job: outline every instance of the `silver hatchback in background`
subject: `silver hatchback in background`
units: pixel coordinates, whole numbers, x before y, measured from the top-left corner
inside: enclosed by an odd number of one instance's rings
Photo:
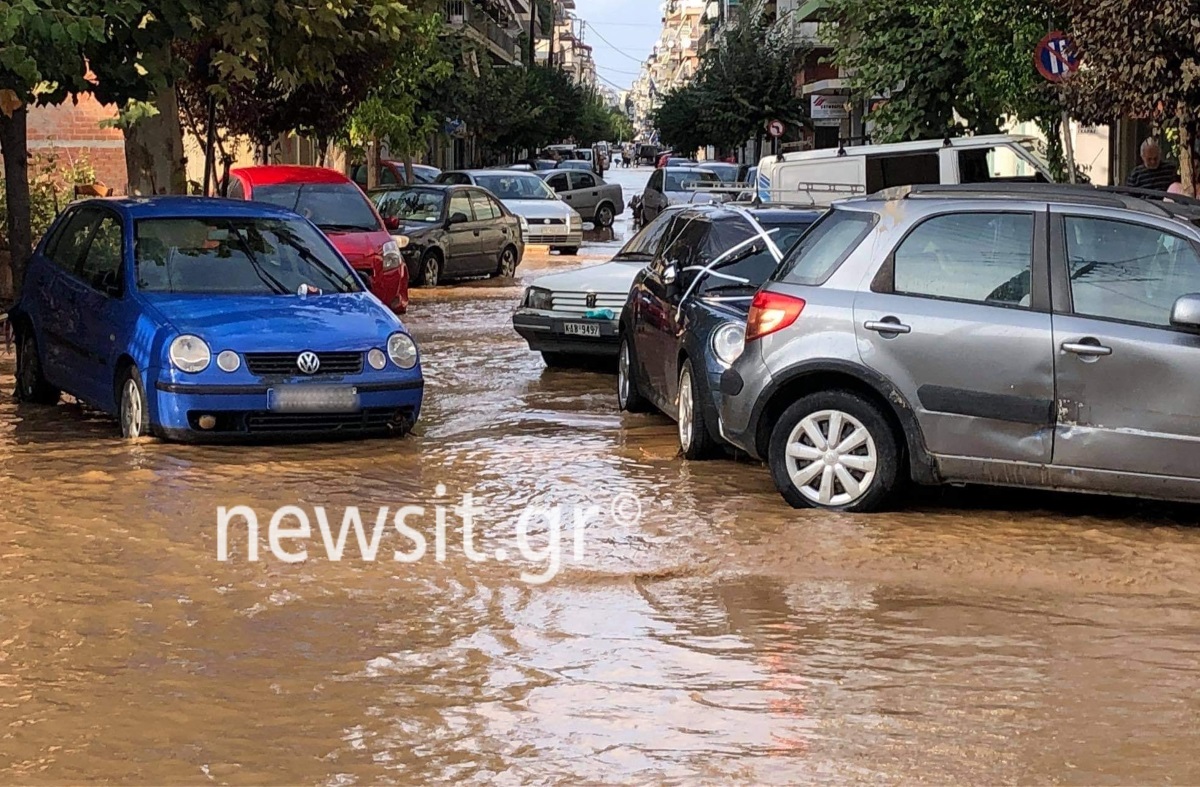
[[[1200,201],[1126,189],[1020,184],[998,186],[916,186],[841,202],[811,229],[753,301],[743,354],[722,378],[721,432],[731,443],[768,462],[777,489],[792,506],[855,511],[880,510],[908,479],[921,484],[967,483],[1078,491],[1185,501],[1200,500]]]

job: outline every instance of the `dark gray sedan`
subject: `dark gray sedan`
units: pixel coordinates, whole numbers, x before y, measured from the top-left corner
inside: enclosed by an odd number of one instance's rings
[[[572,169],[560,169],[554,171],[539,173],[562,200],[572,206],[586,221],[591,221],[597,228],[607,228],[612,226],[616,217],[625,211],[623,191],[619,185],[608,183],[591,172]]]

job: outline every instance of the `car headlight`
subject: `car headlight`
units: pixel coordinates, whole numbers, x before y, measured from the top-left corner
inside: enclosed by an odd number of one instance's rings
[[[401,257],[400,246],[394,239],[385,243],[382,248],[382,254],[383,262],[382,267],[385,271],[397,269],[401,263]]]
[[[541,310],[551,310],[553,307],[553,298],[552,291],[543,288],[535,287],[529,287],[526,291],[524,301],[524,305],[529,308]]]
[[[209,365],[211,361],[211,351],[209,347],[200,337],[185,334],[178,337],[171,343],[168,354],[171,362],[177,369],[189,373],[198,373],[204,371]]]
[[[411,369],[416,365],[418,357],[417,347],[409,335],[402,333],[396,333],[389,338],[387,348],[389,357],[395,365],[403,369]]]
[[[728,367],[732,365],[743,352],[745,341],[745,325],[736,323],[726,323],[715,331],[712,338],[712,349],[719,362]]]

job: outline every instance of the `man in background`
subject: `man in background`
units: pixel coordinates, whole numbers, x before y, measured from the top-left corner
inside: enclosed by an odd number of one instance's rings
[[[1147,138],[1141,145],[1140,152],[1143,163],[1135,167],[1126,180],[1126,187],[1166,192],[1179,178],[1177,167],[1163,160],[1161,148],[1155,138]]]

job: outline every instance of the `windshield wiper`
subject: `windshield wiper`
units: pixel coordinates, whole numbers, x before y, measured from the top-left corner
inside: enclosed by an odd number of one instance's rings
[[[372,231],[378,228],[371,226],[366,226],[355,224],[322,223],[317,225],[321,230],[340,231]]]
[[[288,288],[280,281],[268,272],[254,253],[241,229],[231,223],[230,228],[237,238],[258,277],[276,294],[288,294]]]

